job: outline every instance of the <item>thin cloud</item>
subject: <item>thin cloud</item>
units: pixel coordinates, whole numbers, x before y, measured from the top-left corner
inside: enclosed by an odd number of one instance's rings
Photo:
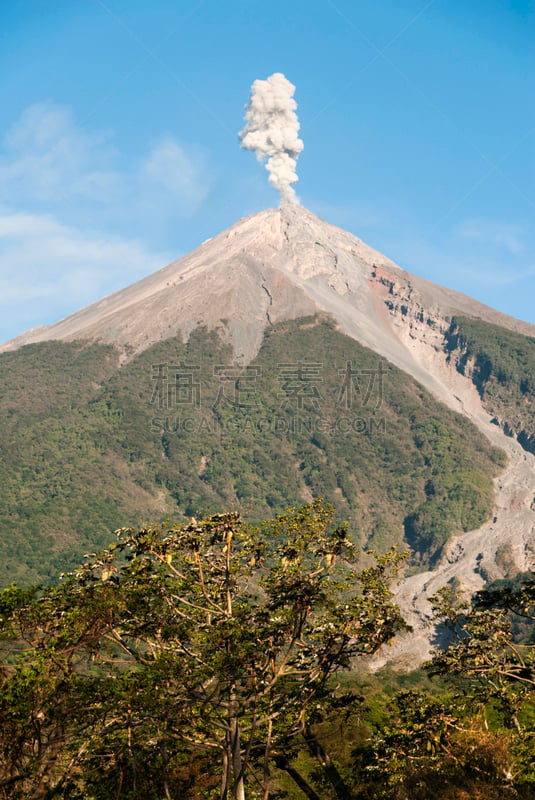
[[[474,219],[460,223],[441,239],[430,238],[427,231],[406,225],[402,232],[398,229],[394,233],[386,227],[378,232],[377,239],[372,244],[409,272],[425,277],[438,284],[478,298],[485,294],[484,302],[496,308],[501,308],[502,291],[526,281],[535,274],[535,266],[524,255],[524,244],[529,241],[528,231],[521,225],[508,227],[490,223],[474,225]]]
[[[83,232],[63,224],[49,215],[42,215],[16,212],[0,214],[0,275],[4,281],[9,278],[13,285],[26,280],[30,274],[35,287],[41,283],[39,276],[43,276],[42,285],[47,286],[51,279],[76,288],[78,284],[77,275],[90,273],[103,288],[126,270],[134,280],[154,268],[160,267],[172,258],[170,253],[149,251],[141,242],[87,232]]]
[[[106,215],[117,213],[117,219],[124,219],[125,211],[132,223],[145,214],[145,198],[150,197],[151,207],[160,206],[165,215],[188,216],[198,209],[210,191],[209,171],[206,165],[206,154],[197,147],[179,142],[175,137],[168,135],[152,143],[145,154],[141,155],[127,170],[118,167],[122,156],[113,145],[111,133],[102,131],[87,131],[78,126],[70,109],[45,100],[28,107],[5,135],[0,152],[0,202],[24,206],[46,204],[56,209],[74,200],[86,214],[89,208],[96,217],[105,207]]]
[[[174,137],[167,135],[154,143],[147,159],[141,164],[140,179],[142,183],[151,183],[155,189],[163,188],[169,192],[176,202],[177,207],[181,213],[188,216],[198,210],[204,200],[207,196],[210,188],[203,156],[200,152],[195,159],[188,154],[185,149]]]
[[[178,255],[151,244],[157,237],[164,238],[165,226],[174,228],[178,219],[189,219],[201,206],[211,189],[206,153],[197,147],[184,144],[170,134],[147,144],[144,152],[129,161],[115,148],[110,132],[85,130],[78,125],[71,110],[46,100],[28,107],[6,133],[0,145],[0,306],[3,311],[0,323],[0,340],[10,338],[29,325],[49,323],[162,267]]]
[[[49,215],[39,215],[25,212],[7,213],[0,213],[0,239],[9,239],[38,238],[48,235],[55,235],[67,230],[66,226],[62,225]]]
[[[0,156],[0,197],[3,201],[27,203],[43,202],[51,203],[55,206],[74,197],[88,197],[94,200],[110,197],[110,189],[120,177],[109,165],[116,154],[108,144],[109,136],[101,132],[90,134],[76,127],[72,112],[67,108],[45,101],[29,106],[5,135]]]
[[[524,238],[527,232],[523,225],[495,220],[478,218],[463,221],[455,229],[455,234],[463,239],[480,244],[497,246],[506,250],[513,255],[518,255],[525,251],[525,243]]]
[[[523,268],[505,268],[499,265],[495,265],[485,269],[483,277],[481,268],[472,266],[468,266],[463,270],[463,274],[468,278],[472,280],[474,284],[479,283],[484,279],[486,286],[498,289],[501,287],[508,287],[525,280],[531,278],[535,275],[535,266]],[[494,304],[497,308],[499,299],[497,296]]]
[[[178,254],[166,252],[153,252],[140,242],[88,232],[83,232],[60,222],[51,216],[18,212],[2,212],[0,216],[0,306],[3,310],[0,325],[0,342],[27,327],[27,320],[32,319],[32,325],[50,323],[76,310],[125,285],[125,275],[130,283],[170,262]]]

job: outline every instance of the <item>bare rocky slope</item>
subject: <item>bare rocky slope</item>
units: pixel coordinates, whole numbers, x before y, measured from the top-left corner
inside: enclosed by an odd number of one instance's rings
[[[123,362],[157,342],[180,333],[187,337],[199,324],[220,331],[232,345],[237,363],[248,363],[258,352],[266,326],[322,311],[334,316],[341,330],[406,371],[451,408],[469,417],[510,458],[506,470],[496,481],[496,509],[492,521],[452,543],[435,569],[403,580],[396,594],[415,632],[378,657],[377,666],[394,657],[410,666],[424,659],[429,649],[429,596],[455,576],[469,592],[481,588],[486,580],[503,576],[508,569],[529,570],[535,566],[535,457],[492,424],[469,377],[460,374],[446,356],[445,339],[454,315],[470,316],[535,338],[535,327],[506,316],[458,293],[413,276],[351,234],[329,224],[301,207],[289,206],[248,217],[207,242],[188,255],[122,291],[117,292],[51,326],[33,329],[0,347],[0,352],[17,348],[28,343],[56,339],[67,340],[84,339],[113,344],[121,350]]]

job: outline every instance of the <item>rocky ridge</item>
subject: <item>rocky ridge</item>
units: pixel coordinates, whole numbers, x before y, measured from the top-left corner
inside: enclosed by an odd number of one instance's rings
[[[473,365],[462,359],[462,351],[451,358],[448,348],[448,338],[452,323],[452,311],[446,313],[438,304],[424,305],[420,294],[409,279],[400,282],[395,275],[376,269],[372,277],[377,295],[384,305],[386,319],[398,338],[442,388],[438,396],[448,405],[466,416],[497,446],[506,451],[508,458],[507,468],[495,481],[495,509],[492,519],[482,527],[451,540],[436,568],[403,579],[396,592],[396,598],[414,632],[408,636],[399,637],[393,648],[387,648],[373,661],[376,668],[392,662],[411,668],[429,656],[432,642],[431,605],[428,600],[443,586],[454,581],[468,595],[482,589],[487,582],[502,578],[516,571],[524,572],[535,569],[535,457],[515,439],[505,425],[497,426],[496,421],[483,407],[480,396],[472,379]],[[485,314],[486,321],[496,321]]]

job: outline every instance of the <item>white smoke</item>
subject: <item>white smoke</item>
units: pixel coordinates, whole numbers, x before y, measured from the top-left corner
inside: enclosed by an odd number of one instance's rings
[[[282,73],[275,73],[265,80],[255,80],[252,86],[250,98],[246,108],[245,120],[247,124],[240,134],[241,144],[244,149],[255,151],[259,162],[267,158],[266,169],[268,170],[270,183],[278,189],[282,203],[299,203],[292,185],[297,182],[296,165],[297,159],[304,146],[298,135],[300,126],[295,110],[298,106],[293,98],[295,87]]]

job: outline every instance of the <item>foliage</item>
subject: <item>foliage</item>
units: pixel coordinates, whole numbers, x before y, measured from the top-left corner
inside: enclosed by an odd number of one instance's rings
[[[221,381],[221,368],[232,364],[232,352],[215,331],[195,330],[185,343],[178,337],[158,344],[119,366],[119,354],[110,346],[48,342],[0,355],[0,584],[50,581],[57,572],[73,568],[85,552],[108,544],[110,531],[122,524],[138,526],[149,520],[215,512],[222,507],[236,508],[253,522],[320,495],[335,506],[340,519],[351,518],[358,535],[356,542],[383,551],[407,538],[422,564],[437,556],[449,535],[473,528],[492,513],[492,478],[504,464],[503,457],[467,420],[445,408],[405,373],[388,364],[381,389],[374,375],[379,363],[377,355],[336,330],[328,319],[310,318],[273,326],[237,391],[233,380]],[[318,365],[301,403],[284,392],[290,384],[281,365],[295,372],[297,365]],[[173,365],[190,365],[199,403],[181,402],[172,381]],[[156,397],[158,364],[169,371],[165,397]],[[355,372],[350,399],[345,375],[348,363]]]
[[[498,588],[478,592],[470,605],[458,593],[447,587],[440,591],[433,599],[437,621],[449,632],[450,640],[446,649],[435,653],[429,665],[430,673],[445,676],[461,691],[467,702],[488,708],[492,714],[498,717],[505,728],[517,732],[511,748],[517,765],[511,772],[520,771],[531,781],[535,781],[531,756],[535,739],[534,718],[535,696],[535,647],[532,636],[535,619],[535,579],[532,575],[520,584],[506,584]],[[521,630],[529,633],[529,637],[522,639],[518,635]],[[514,626],[517,619],[523,621],[525,627]]]
[[[117,354],[110,346],[47,342],[2,354],[0,360],[0,586],[12,581],[28,583],[50,579],[62,569],[73,568],[87,550],[106,543],[121,519],[130,523],[161,512],[151,495],[137,483],[135,469],[127,464],[112,443],[122,439],[119,415],[102,398],[103,385],[117,369]]]
[[[366,700],[370,710],[365,718],[369,733],[357,740],[353,752],[354,783],[362,800],[426,800],[430,797],[452,800],[518,798],[535,798],[535,772],[533,768],[533,751],[535,732],[535,652],[532,635],[535,616],[535,579],[532,574],[521,579],[497,583],[493,588],[480,592],[469,603],[451,586],[444,587],[433,599],[435,615],[444,649],[436,651],[426,668],[431,682],[409,685],[389,696],[382,693],[381,702]]]
[[[517,797],[511,770],[514,764],[510,736],[501,731],[490,731],[481,714],[468,714],[464,698],[451,696],[434,697],[420,691],[406,690],[397,693],[389,705],[389,719],[378,735],[354,750],[355,768],[360,777],[368,775],[362,786],[362,798],[397,800],[426,800],[430,797],[446,800],[480,798],[499,800],[509,797]]]
[[[242,525],[237,514],[221,514],[183,525],[164,524],[118,531],[118,544],[88,558],[85,564],[53,587],[24,590],[11,586],[0,595],[1,650],[0,675],[0,798],[28,798],[189,797],[200,788],[193,770],[184,770],[184,758],[200,758],[207,771],[200,784],[210,790],[218,778],[220,798],[255,796],[255,785],[262,785],[261,796],[268,799],[274,765],[285,767],[293,738],[303,732],[309,742],[316,741],[310,725],[340,701],[329,678],[340,670],[349,668],[355,658],[370,655],[405,626],[388,588],[402,558],[393,551],[373,559],[357,573],[355,552],[345,528],[332,526],[333,510],[317,501],[256,527]],[[320,756],[327,777],[338,774],[332,764]]]
[[[146,797],[221,798],[221,765],[225,763],[232,708],[236,708],[246,797],[324,800],[490,800],[535,799],[535,773],[532,762],[535,715],[532,646],[512,635],[511,623],[519,616],[528,624],[534,616],[535,580],[509,582],[477,596],[473,604],[460,602],[454,590],[446,587],[435,599],[436,614],[451,635],[449,649],[436,654],[428,672],[359,674],[344,668],[356,664],[330,645],[350,631],[349,652],[359,656],[371,650],[399,624],[387,587],[398,557],[382,557],[356,573],[353,549],[343,528],[331,525],[331,510],[316,503],[255,528],[241,525],[234,515],[221,515],[185,525],[121,530],[118,546],[101,553],[56,586],[38,590],[10,588],[1,595],[3,647],[0,699],[2,753],[0,787],[6,798],[73,798]],[[325,679],[325,656],[338,676],[336,682]],[[232,618],[227,616],[227,586],[231,586]],[[25,781],[2,782],[23,774]],[[236,706],[229,699],[234,685]]]
[[[510,722],[520,729],[518,713],[527,699],[532,698],[535,685],[535,644],[528,642],[515,642],[511,616],[521,617],[531,622],[535,621],[535,579],[531,577],[515,589],[505,588],[478,592],[471,606],[460,599],[457,592],[447,589],[442,589],[433,600],[437,618],[450,632],[451,640],[446,650],[435,654],[431,667],[435,673],[460,676],[475,694],[485,702],[491,699],[500,706]]]
[[[354,800],[449,800],[503,800],[515,798],[535,799],[535,784],[533,780],[532,749],[529,737],[520,738],[515,731],[505,725],[503,717],[491,705],[484,707],[456,686],[447,688],[442,678],[430,677],[423,671],[408,673],[381,670],[373,675],[365,674],[342,676],[343,685],[360,690],[361,704],[351,709],[351,716],[335,708],[321,723],[315,726],[318,736],[328,748]],[[318,778],[313,762],[307,763],[302,752],[297,761],[304,776]],[[326,785],[320,798],[331,797]],[[298,797],[288,791],[288,798]]]

